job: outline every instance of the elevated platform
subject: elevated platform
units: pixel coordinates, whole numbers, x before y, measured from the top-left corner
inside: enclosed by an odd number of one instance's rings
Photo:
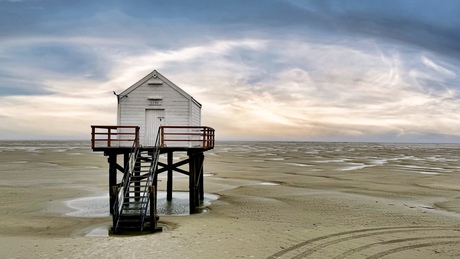
[[[139,126],[92,126],[92,148],[94,152],[102,152],[108,157],[109,169],[109,181],[110,211],[114,219],[114,231],[116,232],[123,217],[122,213],[135,203],[143,201],[143,196],[135,198],[129,196],[129,192],[140,193],[142,189],[156,190],[151,195],[155,201],[143,204],[145,208],[150,207],[151,214],[140,215],[141,218],[156,218],[156,205],[157,176],[162,173],[167,173],[167,200],[172,201],[173,183],[173,171],[189,176],[189,195],[190,213],[192,214],[204,199],[204,152],[214,148],[214,129],[209,127],[193,126],[164,126],[159,128],[155,145],[149,146],[143,146],[139,144]],[[173,156],[175,152],[186,152],[188,158],[181,161],[174,162]],[[159,161],[159,154],[167,154],[165,163]],[[117,178],[118,173],[123,173],[120,183]],[[119,156],[122,156],[122,164],[117,162]],[[188,170],[180,169],[188,164]],[[122,199],[128,205],[124,207]],[[151,219],[150,225],[156,224]],[[143,185],[146,180],[148,184]]]

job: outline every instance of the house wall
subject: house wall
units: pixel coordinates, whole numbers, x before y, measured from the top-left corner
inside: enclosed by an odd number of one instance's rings
[[[201,124],[201,105],[198,103],[193,99],[192,99],[190,103],[191,116],[190,117],[190,124],[188,125],[195,126],[200,126]]]
[[[140,126],[140,143],[144,145],[145,135],[145,115],[146,109],[163,109],[165,112],[165,117],[163,125],[176,126],[188,126],[192,125],[196,126],[200,125],[201,110],[201,106],[198,106],[191,97],[176,89],[177,87],[170,86],[168,81],[164,80],[162,84],[150,85],[148,84],[149,80],[145,80],[144,82],[132,91],[127,93],[127,97],[119,96],[118,125],[135,125]],[[150,98],[158,98],[161,97],[161,105],[152,105]],[[158,82],[159,78],[154,79]]]

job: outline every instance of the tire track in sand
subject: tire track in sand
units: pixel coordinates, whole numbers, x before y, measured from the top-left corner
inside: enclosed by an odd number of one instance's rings
[[[268,257],[267,259],[284,258],[290,258],[297,259],[312,256],[317,252],[328,255],[327,258],[345,258],[368,249],[379,250],[378,252],[369,254],[370,258],[378,258],[386,255],[416,248],[446,244],[460,243],[460,240],[450,240],[453,239],[460,239],[460,233],[458,228],[447,226],[411,226],[403,227],[388,227],[364,229],[335,233],[311,239],[282,250]],[[341,251],[337,256],[337,247],[345,244],[347,242],[345,246],[346,251]],[[402,246],[405,242],[410,242],[431,241],[426,243],[419,243]],[[384,240],[382,241],[370,243],[373,239]],[[436,236],[432,236],[429,232],[436,231]],[[439,242],[439,239],[446,239],[447,241]],[[399,238],[399,234],[405,236],[405,238]],[[365,245],[362,245],[364,241],[369,243]],[[390,247],[398,244],[397,248]],[[394,237],[398,234],[398,238]]]
[[[460,236],[433,236],[431,237],[424,237],[408,238],[385,241],[374,243],[359,247],[348,251],[338,256],[334,257],[334,259],[340,259],[345,258],[361,251],[371,248],[375,246],[391,244],[396,243],[427,240],[434,239],[460,239]],[[446,241],[426,243],[420,244],[410,245],[384,251],[373,255],[368,257],[368,259],[373,258],[378,258],[394,253],[400,252],[406,250],[424,247],[442,244],[460,243],[460,240],[453,241]]]

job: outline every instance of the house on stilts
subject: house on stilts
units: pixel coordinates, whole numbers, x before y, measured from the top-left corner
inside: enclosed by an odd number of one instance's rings
[[[113,232],[117,233],[124,230],[143,230],[146,226],[155,231],[158,218],[156,213],[157,203],[157,191],[158,175],[162,173],[167,174],[166,192],[167,200],[171,202],[173,191],[173,172],[187,175],[189,179],[189,197],[190,213],[194,213],[204,198],[204,183],[203,174],[204,152],[214,148],[214,129],[206,126],[201,126],[201,104],[188,94],[155,70],[119,94],[115,93],[118,102],[117,117],[117,125],[92,125],[92,148],[94,152],[102,152],[108,157],[109,171],[109,182],[110,212],[113,218]],[[187,158],[181,161],[174,161],[174,152],[186,152]],[[165,154],[167,160],[162,162],[159,158],[160,154]],[[188,164],[188,171],[184,169]]]

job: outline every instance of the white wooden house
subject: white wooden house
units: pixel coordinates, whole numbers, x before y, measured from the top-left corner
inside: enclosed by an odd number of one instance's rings
[[[139,126],[140,130],[139,134],[140,144],[144,146],[154,146],[159,126],[200,126],[201,122],[201,104],[180,88],[158,72],[154,70],[136,83],[117,95],[118,101],[117,124],[120,126]]]

